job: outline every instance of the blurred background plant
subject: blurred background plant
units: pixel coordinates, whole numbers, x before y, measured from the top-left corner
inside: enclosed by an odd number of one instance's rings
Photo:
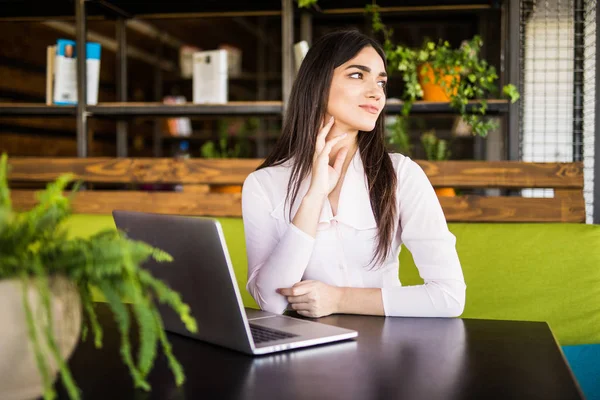
[[[449,159],[451,155],[451,152],[449,148],[449,142],[444,139],[439,139],[436,134],[435,130],[432,129],[423,133],[420,138],[426,155],[426,159],[432,161],[444,161]]]
[[[387,116],[386,119],[387,143],[391,150],[397,151],[405,156],[412,157],[412,149],[413,147],[410,142],[408,118],[400,116]]]
[[[255,117],[243,119],[223,119],[219,120],[218,129],[218,139],[216,142],[212,140],[207,141],[201,146],[200,150],[202,158],[246,158],[250,156],[250,148],[249,137],[256,135],[259,124],[259,119]]]

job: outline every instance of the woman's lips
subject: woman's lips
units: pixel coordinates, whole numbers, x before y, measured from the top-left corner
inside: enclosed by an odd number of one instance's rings
[[[370,105],[360,105],[359,107],[372,114],[377,114],[379,113],[379,109],[377,107]]]

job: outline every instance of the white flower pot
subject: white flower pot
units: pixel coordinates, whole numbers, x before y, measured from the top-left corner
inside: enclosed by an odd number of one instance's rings
[[[43,393],[43,381],[37,365],[33,345],[30,340],[23,302],[23,283],[18,279],[0,280],[0,400],[21,400],[39,398]],[[54,277],[49,279],[54,334],[59,351],[65,361],[71,355],[79,339],[81,324],[81,302],[76,286],[64,277]],[[38,340],[48,365],[51,379],[56,380],[58,367],[49,349],[45,333],[47,325],[46,313],[37,290],[37,285],[31,280],[28,289],[29,302],[35,321]]]

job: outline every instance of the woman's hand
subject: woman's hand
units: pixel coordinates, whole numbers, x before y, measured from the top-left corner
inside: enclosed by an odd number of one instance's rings
[[[297,311],[300,315],[308,317],[317,318],[329,315],[338,312],[339,306],[343,295],[342,288],[331,286],[319,281],[309,280],[305,280],[297,283],[290,288],[286,288],[278,289],[277,292],[286,297],[293,310]]]
[[[315,196],[324,198],[328,196],[331,191],[335,188],[340,178],[342,168],[348,149],[344,148],[340,149],[335,160],[333,167],[329,165],[329,156],[334,146],[346,136],[346,133],[326,141],[326,138],[334,123],[334,119],[332,116],[328,123],[322,127],[317,136],[314,157],[313,155],[312,177],[309,192]]]

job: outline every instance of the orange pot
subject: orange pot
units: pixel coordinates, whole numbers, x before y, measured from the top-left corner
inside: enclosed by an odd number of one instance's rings
[[[455,189],[446,187],[447,188],[435,188],[435,191],[438,197],[455,197],[456,195]]]
[[[210,188],[210,192],[213,193],[241,193],[242,189],[242,185],[211,185]]]
[[[423,90],[423,98],[425,101],[440,102],[446,102],[450,101],[449,94],[446,89],[439,84],[434,83],[435,81],[434,68],[428,63],[418,66],[418,72],[419,82]],[[456,74],[446,74],[441,76],[441,80],[445,82],[447,86],[451,85],[454,78],[456,78],[458,82],[460,82],[459,67],[455,67]],[[457,94],[457,88],[452,90],[452,95]],[[421,72],[426,65],[428,67],[422,75]]]

